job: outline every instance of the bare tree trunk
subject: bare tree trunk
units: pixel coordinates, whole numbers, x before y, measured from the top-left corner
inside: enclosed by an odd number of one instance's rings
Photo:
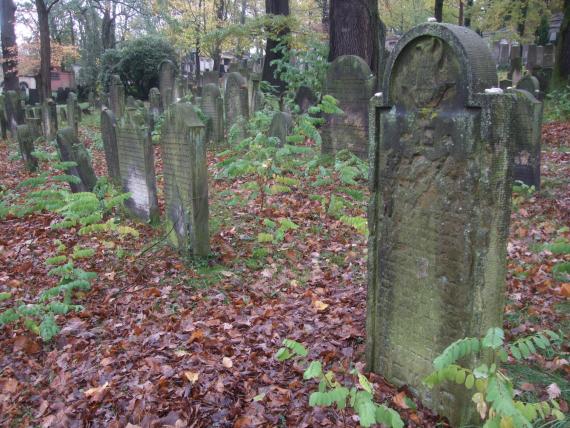
[[[473,5],[473,0],[467,0],[466,4],[467,8],[467,10],[465,14],[464,23],[465,26],[467,27],[471,27],[471,16]]]
[[[459,8],[458,21],[458,25],[463,26],[464,24],[464,4],[462,0],[459,0]]]
[[[556,59],[553,74],[552,84],[551,85],[553,89],[561,87],[570,84],[570,0],[564,0],[564,14],[561,24],[560,31],[556,48]]]
[[[11,90],[19,90],[18,65],[18,54],[15,30],[15,17],[16,7],[13,0],[1,0],[1,7],[0,11],[1,15],[1,32],[2,54],[3,60],[2,65],[4,77],[4,91]]]
[[[114,5],[112,5],[110,0],[106,0],[102,21],[101,29],[102,45],[103,51],[107,49],[111,49],[115,48],[116,44],[115,25],[115,20]]]
[[[49,14],[50,8],[56,3],[54,2],[48,7],[43,0],[35,0],[38,19],[40,38],[40,54],[39,93],[41,102],[47,101],[47,100],[51,95],[51,80],[50,76],[51,60],[51,45],[49,23]]]
[[[214,4],[215,8],[217,21],[216,26],[217,29],[221,29],[223,26],[224,17],[225,13],[225,0],[217,0]],[[214,61],[213,70],[219,73],[220,69],[221,59],[221,44],[217,43],[215,47],[213,58]]]
[[[327,30],[329,25],[329,4],[328,0],[322,0],[322,6],[321,4],[322,10],[322,19],[321,21],[323,25],[323,29]]]
[[[441,23],[443,20],[443,8],[444,0],[435,0],[434,12],[434,16],[437,21]]]
[[[277,34],[276,38],[269,36],[266,43],[266,51],[262,76],[262,80],[269,82],[273,86],[277,88],[277,92],[281,95],[285,92],[286,86],[286,82],[282,81],[278,76],[275,76],[276,66],[271,64],[274,60],[282,59],[282,54],[273,51],[281,42],[283,36],[287,35],[290,31],[288,28],[285,28]],[[266,14],[290,16],[289,0],[266,0]]]

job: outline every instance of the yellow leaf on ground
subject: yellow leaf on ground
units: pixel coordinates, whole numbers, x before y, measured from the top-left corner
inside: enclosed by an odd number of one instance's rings
[[[197,382],[199,378],[200,374],[199,372],[186,371],[185,370],[184,375],[187,379],[189,381],[193,384]]]
[[[314,300],[313,303],[313,305],[318,312],[323,311],[328,308],[329,305],[323,302],[318,300]]]
[[[224,367],[229,368],[233,367],[233,363],[231,359],[232,358],[225,357],[222,359],[222,363]]]

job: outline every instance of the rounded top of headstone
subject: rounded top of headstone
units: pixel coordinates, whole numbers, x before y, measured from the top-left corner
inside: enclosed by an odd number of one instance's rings
[[[348,79],[359,80],[364,80],[370,78],[372,74],[372,72],[366,61],[360,57],[355,55],[344,55],[336,58],[331,64],[327,73],[327,80],[344,80]]]
[[[410,106],[421,107],[439,105],[442,101],[460,105],[477,106],[476,94],[484,93],[485,89],[498,86],[498,77],[494,60],[486,43],[477,33],[465,27],[450,24],[426,23],[412,29],[400,39],[389,58],[384,78],[384,93],[389,104],[400,103]]]
[[[202,89],[202,97],[207,97],[205,96],[214,97],[220,97],[220,89],[218,85],[214,83],[209,83],[205,85],[204,85]]]
[[[243,76],[238,72],[231,72],[227,74],[226,87],[236,85],[234,86],[239,86],[239,87],[247,85],[247,82],[244,76]]]
[[[535,76],[530,75],[526,75],[517,83],[516,88],[517,89],[526,91],[533,95],[540,91],[540,84],[538,80]]]
[[[205,127],[204,123],[199,117],[193,104],[186,102],[178,102],[180,103],[171,104],[165,112],[165,120],[164,122],[167,127],[173,126],[181,132],[190,127]]]
[[[158,88],[154,87],[152,87],[149,91],[149,97],[152,96],[160,96],[160,90]]]
[[[116,74],[112,74],[114,75],[111,75],[111,83],[114,85],[122,85],[122,82],[120,76]]]

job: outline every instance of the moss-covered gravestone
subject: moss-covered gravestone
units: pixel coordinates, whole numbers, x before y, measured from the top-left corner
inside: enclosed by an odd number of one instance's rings
[[[42,135],[41,122],[41,118],[36,116],[36,112],[35,108],[30,106],[26,106],[25,111],[25,123],[28,125],[30,134],[31,134],[33,140],[35,140]]]
[[[16,130],[17,126],[25,123],[25,118],[24,109],[22,108],[21,99],[19,92],[11,90],[7,91],[6,90],[4,103],[5,107],[5,113],[8,120],[8,126],[13,138],[16,134]]]
[[[527,91],[518,89],[509,91],[516,96],[513,121],[513,136],[515,140],[513,163],[513,177],[515,181],[519,181],[529,186],[534,186],[536,190],[540,190],[541,174],[540,170],[541,162],[541,133],[543,114],[543,104]]]
[[[284,112],[279,111],[274,114],[270,125],[269,132],[269,136],[277,138],[278,142],[278,146],[281,147],[287,143],[287,138],[291,133],[293,126],[293,122],[291,114]]]
[[[166,112],[161,135],[165,197],[167,218],[170,241],[181,253],[186,255],[204,257],[209,254],[208,203],[208,180],[206,150],[206,128],[190,103],[177,103],[170,106]]]
[[[223,141],[224,132],[223,109],[223,99],[221,95],[219,87],[217,84],[209,83],[202,88],[202,96],[200,102],[200,108],[207,118],[206,141],[216,144],[221,144]]]
[[[101,111],[100,126],[101,124],[101,134],[107,167],[108,175],[112,182],[117,185],[121,185],[121,181],[119,160],[116,131],[116,119],[113,111],[105,107],[103,107]]]
[[[76,135],[78,135],[79,123],[81,119],[81,111],[78,103],[77,96],[74,92],[70,92],[68,96],[67,103],[67,110],[66,108],[67,116],[67,126],[75,131]]]
[[[124,112],[126,100],[125,99],[125,91],[123,83],[118,75],[112,75],[109,90],[109,106],[113,112],[116,118],[121,118]]]
[[[421,381],[433,371],[432,361],[449,345],[462,337],[484,335],[489,327],[502,326],[502,319],[506,272],[506,247],[510,215],[512,180],[510,159],[512,155],[511,116],[514,97],[497,88],[498,79],[494,61],[486,44],[474,31],[454,25],[430,23],[414,28],[402,38],[389,58],[384,79],[384,94],[377,94],[370,103],[371,202],[369,208],[369,253],[367,316],[367,361],[370,369],[397,385],[408,384],[429,407],[450,418],[453,426],[460,426],[473,416],[472,392],[446,384],[443,389],[429,390]]]
[[[126,205],[132,215],[139,219],[149,222],[154,222],[158,220],[159,216],[154,163],[154,155],[149,127],[145,119],[145,115],[136,108],[127,108],[122,118],[118,120],[116,128],[119,163],[119,168],[123,190],[131,193],[131,197],[126,201]]]
[[[155,120],[157,120],[163,110],[162,111],[161,97],[160,92],[158,88],[152,87],[149,92],[149,109]]]
[[[47,99],[49,100],[44,101],[41,107],[43,133],[47,140],[50,141],[55,140],[58,129],[57,107],[55,101],[51,98]]]
[[[368,155],[368,102],[373,93],[376,82],[375,78],[366,62],[361,57],[351,55],[337,57],[330,66],[327,74],[324,93],[331,95],[339,101],[339,106],[345,114],[337,115],[325,115],[326,123],[323,127],[322,134],[323,139],[322,146],[323,153],[335,153],[346,148],[364,160]]]
[[[249,116],[248,84],[245,78],[238,72],[232,72],[227,75],[224,97],[224,101],[227,131],[229,131],[233,125],[239,122],[240,118],[247,120]]]
[[[169,60],[163,60],[159,65],[159,87],[160,93],[162,100],[162,107],[165,111],[175,100],[174,98],[175,92],[175,74],[176,70],[175,66],[173,62]]]
[[[250,83],[251,83],[250,87],[251,91],[250,98],[250,112],[252,116],[254,113],[263,109],[264,100],[264,96],[262,91],[260,87],[261,83],[261,75],[257,73],[250,73]]]
[[[77,177],[80,181],[76,183],[70,183],[71,192],[88,192],[92,191],[96,184],[97,178],[93,169],[90,156],[83,144],[80,142],[74,129],[67,127],[57,131],[57,146],[60,159],[65,162],[73,162],[77,165],[66,169],[66,173]]]
[[[32,154],[34,150],[34,142],[35,138],[31,128],[27,123],[23,125],[18,125],[17,128],[16,135],[20,153],[22,160],[23,160],[27,170],[31,171],[35,171],[38,166],[38,161]]]
[[[517,84],[515,89],[524,90],[534,96],[535,98],[540,99],[542,95],[540,89],[540,84],[538,80],[535,76],[529,75],[525,75]]]
[[[310,107],[316,105],[318,101],[317,97],[312,89],[306,86],[300,86],[296,93],[294,101],[299,108],[301,113],[307,113]]]

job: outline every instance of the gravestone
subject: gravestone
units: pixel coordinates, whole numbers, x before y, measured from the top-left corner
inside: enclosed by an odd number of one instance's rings
[[[56,137],[58,129],[57,106],[55,102],[52,98],[50,98],[43,103],[41,109],[43,130],[43,134],[48,141],[53,141]]]
[[[176,101],[174,100],[175,84],[175,66],[173,62],[169,60],[163,60],[159,65],[159,88],[162,100],[162,107],[165,111],[169,105]]]
[[[507,43],[501,43],[500,45],[498,66],[502,68],[506,68],[509,64],[509,44]]]
[[[67,123],[67,107],[63,105],[57,105],[56,109],[58,114],[58,119],[60,123],[64,123],[63,122]]]
[[[552,68],[554,67],[555,59],[555,49],[554,45],[550,44],[544,46],[543,65],[544,68]]]
[[[114,113],[116,118],[120,118],[124,114],[125,106],[125,91],[123,83],[118,75],[112,75],[109,90],[109,106]]]
[[[198,257],[205,257],[209,255],[208,200],[208,179],[206,149],[206,128],[190,103],[178,103],[170,106],[166,113],[161,136],[166,212],[170,241],[182,254]]]
[[[5,92],[5,111],[8,121],[8,128],[11,131],[12,137],[16,137],[16,130],[17,126],[25,123],[25,115],[24,110],[22,106],[19,93],[16,91],[10,90]]]
[[[113,111],[105,107],[102,108],[100,121],[101,125],[101,136],[103,144],[108,174],[109,177],[114,184],[120,186],[121,184],[121,180],[116,131],[116,119]]]
[[[521,45],[513,45],[511,48],[510,67],[509,72],[507,77],[516,85],[522,76],[522,68]]]
[[[517,98],[514,109],[513,128],[513,132],[515,141],[513,161],[513,177],[515,181],[520,181],[529,186],[534,186],[536,190],[540,190],[541,143],[541,133],[543,113],[543,104],[539,101],[529,92],[525,90],[517,89],[511,91]]]
[[[149,92],[149,109],[156,121],[162,112],[161,99],[160,92],[158,88],[152,87]]]
[[[250,114],[253,115],[254,113],[263,109],[264,99],[263,93],[260,88],[261,80],[261,75],[252,73],[250,76],[251,88],[251,92],[250,107],[251,109]]]
[[[200,107],[202,111],[208,119],[206,125],[206,141],[216,144],[221,144],[224,139],[223,106],[223,100],[221,96],[220,90],[218,85],[213,83],[208,83],[202,89],[202,96],[200,102]]]
[[[154,161],[154,155],[150,131],[145,119],[144,114],[136,109],[128,108],[121,119],[117,121],[116,131],[119,160],[119,168],[123,190],[131,193],[131,197],[127,200],[125,204],[133,216],[146,222],[156,222],[159,218]]]
[[[126,107],[129,108],[137,108],[136,102],[135,98],[131,95],[129,95],[126,99]]]
[[[497,64],[499,63],[500,56],[501,42],[499,41],[494,41],[492,47],[492,54],[494,59]]]
[[[227,75],[224,98],[227,131],[229,131],[234,124],[238,123],[240,118],[247,120],[249,116],[248,93],[247,81],[240,73],[232,72]]]
[[[25,121],[29,128],[28,130],[32,137],[34,141],[42,135],[41,116],[36,117],[37,110],[33,107],[27,106],[25,109]]]
[[[203,73],[202,80],[202,86],[205,86],[209,84],[214,84],[218,86],[219,86],[219,73],[216,71],[207,71]]]
[[[301,113],[308,113],[309,108],[317,104],[318,99],[314,92],[309,87],[305,86],[300,86],[295,96],[294,102],[299,108]]]
[[[323,140],[322,147],[322,153],[335,153],[346,148],[364,160],[368,155],[368,101],[373,93],[375,85],[375,78],[367,64],[362,58],[352,55],[336,57],[330,66],[326,78],[324,93],[331,95],[339,101],[339,108],[343,110],[344,114],[336,115],[325,115],[326,122],[322,129]]]
[[[533,44],[529,45],[528,45],[527,51],[526,62],[526,68],[531,74],[537,65],[537,46]]]
[[[281,147],[287,143],[287,138],[291,133],[293,126],[293,122],[291,114],[284,112],[279,111],[274,114],[270,125],[269,132],[269,137],[274,137],[278,139],[278,146]]]
[[[35,171],[38,166],[38,161],[32,154],[34,150],[34,142],[35,138],[32,132],[31,125],[25,124],[23,125],[17,125],[16,137],[18,144],[21,157],[24,162],[25,166],[28,171]]]
[[[75,176],[79,178],[79,183],[70,183],[71,192],[91,192],[96,184],[97,178],[93,169],[90,156],[83,144],[80,142],[74,129],[69,127],[58,130],[56,139],[59,156],[62,161],[66,162],[70,161],[76,163],[76,166],[66,169],[66,174]]]
[[[81,119],[81,112],[77,100],[77,96],[74,92],[70,92],[68,96],[66,113],[67,111],[67,126],[71,128],[75,131],[76,135],[78,135],[79,123]]]
[[[536,49],[536,66],[541,68],[542,66],[543,68],[544,51],[544,47],[542,46],[537,46]]]
[[[369,225],[367,327],[367,366],[398,386],[406,384],[421,397],[424,404],[450,419],[452,426],[463,426],[474,421],[474,408],[471,398],[473,392],[449,383],[431,391],[421,381],[434,370],[432,362],[448,345],[461,338],[484,335],[489,328],[502,325],[506,270],[506,246],[509,226],[512,182],[510,160],[512,155],[511,116],[514,97],[496,88],[498,81],[495,63],[485,42],[471,29],[447,24],[428,23],[414,28],[401,38],[390,57],[384,78],[384,89],[371,100],[370,109],[370,188]]]
[[[516,86],[517,89],[525,90],[534,96],[535,98],[540,99],[541,97],[540,84],[538,80],[535,76],[530,75],[526,75],[520,80]]]

